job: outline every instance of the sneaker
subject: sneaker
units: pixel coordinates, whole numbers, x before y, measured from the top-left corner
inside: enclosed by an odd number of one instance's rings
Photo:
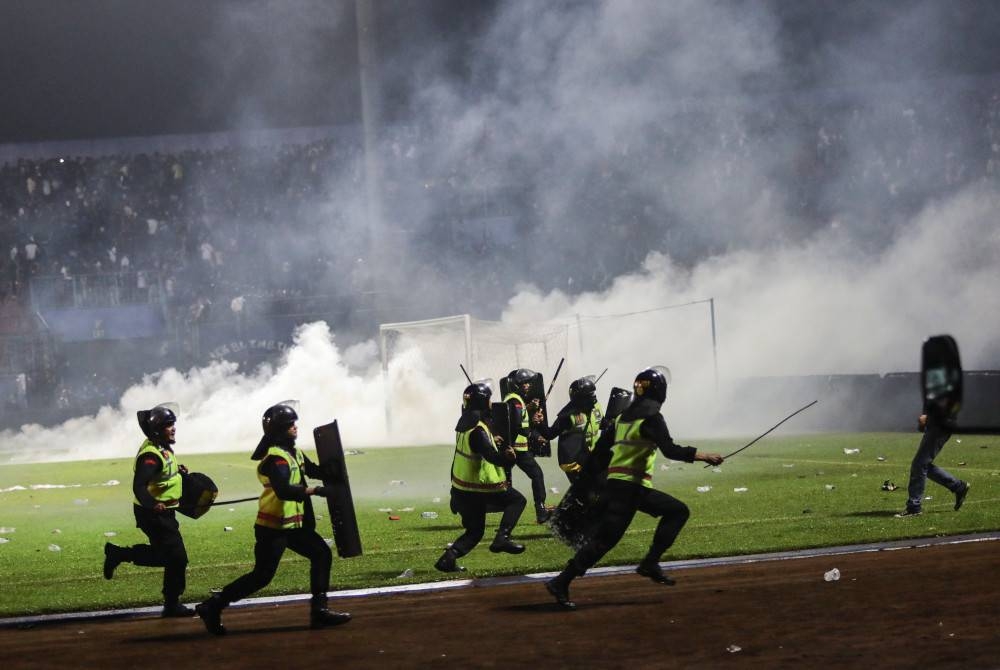
[[[658,562],[643,561],[636,567],[636,573],[640,575],[648,578],[657,583],[670,586],[675,585],[676,581],[663,572]]]
[[[191,617],[195,615],[195,610],[178,602],[165,605],[161,613],[161,617],[166,618],[176,618]]]
[[[121,548],[110,543],[105,543],[104,548],[105,557],[103,567],[103,575],[106,580],[111,580],[116,569],[123,561],[120,556],[121,552]]]
[[[218,598],[214,596],[194,607],[195,612],[202,620],[207,630],[211,633],[215,635],[221,636],[226,634],[226,630],[221,620],[221,613],[222,607]]]
[[[547,590],[556,600],[557,604],[564,609],[572,610],[576,608],[576,604],[570,598],[568,585],[562,583],[557,577],[547,581],[545,584]]]
[[[968,493],[971,485],[967,482],[964,482],[964,487],[959,491],[955,495],[955,499],[954,510],[957,511],[961,508]]]
[[[915,510],[907,508],[903,512],[895,514],[895,518],[899,518],[920,516],[922,514],[922,510],[918,509]]]
[[[313,610],[310,615],[310,628],[316,629],[337,626],[348,622],[352,618],[350,613],[335,612],[325,608],[317,610]]]

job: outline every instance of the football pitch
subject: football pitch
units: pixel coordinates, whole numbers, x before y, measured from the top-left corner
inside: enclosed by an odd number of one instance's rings
[[[914,433],[816,434],[770,437],[715,469],[657,458],[654,485],[685,501],[693,511],[690,521],[664,560],[725,556],[1000,530],[1000,437],[954,436],[935,462],[973,485],[962,511],[953,511],[954,496],[928,481],[923,516],[899,519],[892,515],[904,508],[909,465],[920,436]],[[101,576],[104,542],[125,545],[145,542],[145,536],[135,527],[131,509],[131,457],[110,460],[0,466],[0,571],[6,584],[0,592],[0,617],[160,604],[162,570],[122,564],[111,582]],[[331,589],[374,587],[449,579],[431,567],[445,546],[461,533],[458,519],[448,509],[449,473],[453,447],[438,446],[349,450],[347,462],[364,550],[364,556],[334,561]],[[179,516],[190,561],[184,602],[195,602],[251,568],[256,503],[221,504],[198,520]],[[516,469],[513,483],[530,501],[514,536],[529,548],[521,556],[495,555],[485,550],[499,517],[491,514],[484,542],[460,562],[476,577],[560,570],[572,552],[533,520],[528,479]],[[179,443],[177,459],[191,470],[208,474],[220,488],[219,501],[256,496],[261,489],[248,453],[186,454]],[[599,565],[637,563],[648,546],[656,521],[639,513],[622,541]],[[288,552],[272,584],[256,596],[300,593],[309,590],[306,560]],[[542,458],[550,504],[557,504],[568,484],[553,458]],[[694,443],[700,450],[730,453],[746,443],[739,440],[701,440]],[[324,505],[320,504],[318,527],[324,538],[332,536]],[[886,480],[900,488],[884,490]]]

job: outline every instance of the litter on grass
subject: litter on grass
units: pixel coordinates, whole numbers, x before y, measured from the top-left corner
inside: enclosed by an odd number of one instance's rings
[[[825,486],[826,490],[833,490],[837,487],[835,485],[831,484],[826,484]]]
[[[411,578],[414,576],[414,572],[412,568],[407,568],[395,578],[399,579],[406,578]]]
[[[737,487],[732,490],[736,493],[740,493],[747,492],[749,488],[745,487]]]
[[[61,551],[61,547],[59,545],[55,544],[51,544],[49,545],[48,546],[48,550],[52,552],[57,552]]]
[[[710,491],[712,487],[710,486],[698,486],[696,490],[700,493],[704,493]]]
[[[844,448],[843,451],[846,455],[856,454],[860,453],[860,449],[858,448]]]
[[[114,531],[107,531],[103,533],[104,536],[110,538],[110,537],[114,537],[118,534]]]

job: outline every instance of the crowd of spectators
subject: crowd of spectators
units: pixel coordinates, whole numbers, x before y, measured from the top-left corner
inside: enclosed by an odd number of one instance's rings
[[[875,206],[889,202],[903,216],[931,198],[972,181],[1000,179],[1000,79],[990,77],[971,84],[949,84],[949,106],[931,97],[890,96],[862,107],[850,95],[828,101],[779,97],[751,107],[724,107],[705,102],[668,109],[659,125],[605,146],[605,154],[586,171],[574,170],[576,199],[556,223],[548,220],[546,187],[560,182],[565,165],[514,162],[500,169],[488,163],[509,139],[484,135],[484,146],[459,162],[429,169],[426,157],[435,153],[417,126],[394,127],[383,160],[384,213],[388,232],[402,235],[406,247],[433,273],[428,258],[451,270],[475,267],[478,287],[494,296],[516,287],[512,278],[575,291],[602,290],[620,273],[636,269],[650,248],[661,248],[682,259],[719,251],[720,237],[707,221],[702,228],[670,223],[681,215],[669,202],[684,200],[689,183],[636,179],[670,164],[676,170],[702,169],[699,185],[721,204],[753,202],[761,181],[747,176],[767,172],[771,182],[784,185],[784,211],[806,224],[824,225],[831,216],[854,216],[864,226]],[[301,298],[319,305],[314,309],[348,318],[359,294],[370,289],[365,260],[370,245],[331,194],[330,185],[363,192],[364,166],[359,141],[339,139],[166,152],[15,159],[0,165],[0,336],[30,331],[29,307],[80,307],[152,302],[162,307],[170,325],[226,319],[240,326],[257,311],[302,311]],[[574,249],[581,260],[528,271],[515,260],[534,249]],[[573,227],[580,220],[602,222],[601,245]],[[86,381],[106,395],[108,384]]]

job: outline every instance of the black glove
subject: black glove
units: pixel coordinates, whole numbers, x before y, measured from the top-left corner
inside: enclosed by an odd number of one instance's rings
[[[324,486],[314,487],[314,495],[325,498],[329,498],[333,496],[333,492],[332,488]]]

